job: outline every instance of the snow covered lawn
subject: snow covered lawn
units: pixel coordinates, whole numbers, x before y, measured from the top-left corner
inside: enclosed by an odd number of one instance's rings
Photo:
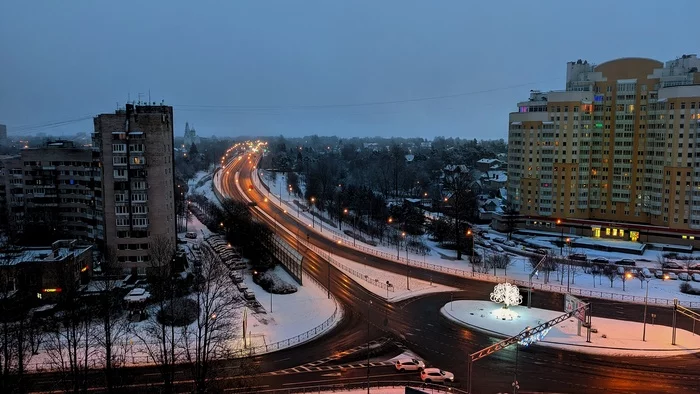
[[[578,321],[573,317],[552,328],[539,345],[560,348],[570,351],[615,356],[634,356],[661,357],[700,352],[700,336],[678,328],[676,346],[671,345],[672,329],[666,326],[646,324],[646,342],[642,341],[643,323],[593,317],[591,326],[599,332],[591,335],[591,343],[586,343],[586,327],[581,327],[581,336],[577,335]],[[534,308],[529,309],[525,306],[510,306],[510,310],[515,316],[511,319],[502,320],[493,316],[503,305],[488,301],[461,300],[448,303],[440,310],[444,316],[457,323],[498,337],[505,338],[519,334],[526,327],[533,327],[562,315],[562,312]]]
[[[262,341],[262,345],[268,345],[301,335],[331,320],[322,331],[326,331],[333,327],[342,317],[342,309],[333,297],[327,298],[327,291],[318,284],[308,275],[303,276],[303,286],[298,286],[297,292],[283,295],[275,294],[271,296],[261,287],[253,282],[252,273],[246,272],[244,276],[244,282],[255,294],[256,298],[262,305],[267,313],[256,314],[253,310],[248,309],[248,330],[254,338],[259,338],[256,342]],[[283,268],[278,266],[274,269],[274,273],[281,279],[288,283],[296,283]]]

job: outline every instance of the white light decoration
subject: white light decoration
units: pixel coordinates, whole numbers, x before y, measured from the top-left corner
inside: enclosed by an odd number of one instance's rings
[[[537,342],[542,341],[549,331],[550,331],[551,327],[544,329],[544,330],[532,335],[527,337],[520,341],[518,343],[524,346],[528,346]]]
[[[506,309],[510,306],[514,305],[518,305],[522,303],[522,297],[517,286],[507,282],[505,283],[501,283],[496,285],[492,293],[490,293],[490,300],[497,303],[503,303]]]

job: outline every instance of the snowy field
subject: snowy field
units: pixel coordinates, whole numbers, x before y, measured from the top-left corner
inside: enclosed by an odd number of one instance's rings
[[[299,286],[289,274],[281,267],[277,266],[274,270],[275,274],[285,282],[296,284],[298,291],[291,294],[276,294],[272,295],[253,282],[251,273],[247,272],[244,276],[244,282],[255,294],[257,299],[268,313],[255,314],[253,310],[248,309],[248,329],[257,342],[266,345],[286,340],[302,334],[319,326],[333,317],[332,323],[325,327],[324,332],[330,329],[342,319],[342,309],[333,297],[327,298],[327,291],[306,274],[303,278],[304,286]]]
[[[577,335],[578,321],[573,317],[552,328],[543,340],[537,344],[578,352],[616,356],[632,356],[661,357],[700,352],[700,336],[678,328],[676,346],[671,345],[672,329],[666,326],[646,324],[646,341],[642,341],[643,323],[593,317],[591,326],[599,332],[591,334],[591,343],[586,343],[586,329],[582,326],[581,337]],[[508,309],[514,314],[514,318],[502,320],[496,317],[495,313],[500,312],[503,305],[488,301],[459,300],[448,303],[441,309],[441,313],[454,322],[503,338],[517,335],[526,327],[533,327],[562,315],[562,312],[534,308],[529,309],[525,306],[512,306]]]
[[[573,268],[565,273],[552,272],[547,284],[544,275],[533,276],[533,285],[537,288],[557,292],[567,292],[567,284],[573,294],[595,298],[614,299],[627,302],[643,303],[645,294],[644,283],[634,277],[623,282],[622,277],[618,276],[613,280],[612,287],[609,278],[582,273],[581,268]],[[507,270],[497,269],[495,276],[492,272],[475,275],[466,255],[462,260],[455,260],[456,252],[439,248],[436,243],[428,240],[426,235],[424,242],[431,250],[427,256],[410,253],[408,257],[411,265],[467,277],[477,276],[481,279],[495,282],[507,279],[520,282],[520,286],[527,285],[531,270],[528,258],[509,252],[513,263]],[[673,298],[678,298],[684,305],[696,308],[700,306],[700,296],[681,293],[679,289],[679,280],[662,280],[654,278],[649,282],[649,303],[660,305],[672,305]],[[646,250],[643,256],[639,255],[583,249],[576,249],[571,252],[586,252],[590,258],[605,257],[612,261],[624,258],[630,258],[639,261],[638,268],[648,266],[653,269],[658,266],[658,256],[663,252],[656,250]],[[288,188],[281,187],[282,206],[295,218],[309,228],[314,222],[308,213],[298,213],[293,201],[299,197],[288,194]],[[356,240],[356,249],[392,260],[397,260],[397,248],[382,245],[372,246]],[[337,228],[330,228],[325,225],[321,233],[318,219],[313,227],[317,233],[335,241],[339,240],[349,247],[353,247],[353,241],[351,237],[339,232]],[[272,182],[267,175],[263,178],[270,182],[271,195],[270,202],[278,206],[280,188],[275,186],[283,185],[287,182],[284,174],[277,174]],[[558,251],[550,242],[559,240],[561,236],[551,235],[528,237],[528,242]],[[486,256],[498,252],[475,245],[476,252]],[[253,176],[255,185],[261,190],[265,190],[257,176]],[[403,249],[397,262],[404,264],[406,260]],[[506,237],[490,230],[491,237]],[[691,282],[691,286],[700,288],[700,283]],[[488,229],[487,225],[478,228]]]

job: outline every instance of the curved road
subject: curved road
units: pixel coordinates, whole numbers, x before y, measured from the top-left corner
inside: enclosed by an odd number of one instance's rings
[[[663,358],[645,358],[596,356],[569,352],[541,346],[520,349],[518,365],[518,379],[522,390],[545,392],[584,392],[599,391],[627,393],[648,393],[694,391],[700,384],[700,356],[683,356]],[[421,296],[398,303],[389,304],[355,283],[340,271],[331,266],[331,290],[341,301],[354,319],[359,314],[363,320],[368,318],[374,328],[396,337],[430,364],[455,372],[457,379],[455,386],[466,388],[467,354],[497,342],[492,337],[457,326],[441,317],[439,308],[450,300],[451,294],[443,293]],[[265,201],[265,196],[253,187],[250,178],[258,158],[254,155],[249,159],[230,161],[223,174],[223,194],[236,199],[243,199],[235,183],[235,172],[239,173],[240,189],[266,213],[292,232],[300,231],[295,216],[283,212],[278,205]],[[511,391],[515,360],[515,347],[508,348],[479,361],[474,366],[473,392]],[[411,276],[461,289],[453,295],[455,299],[487,299],[493,284],[412,267]],[[323,249],[331,248],[334,254],[399,274],[405,274],[405,265],[361,253],[308,231],[309,242]],[[594,299],[594,317],[605,317],[636,321],[642,321],[643,305],[630,304]],[[305,270],[322,283],[326,283],[329,265],[313,253],[302,246],[300,251],[304,256]],[[347,346],[360,344],[368,338],[358,333],[363,329],[357,324],[337,330],[332,336]],[[538,291],[533,297],[533,306],[561,311],[564,295]],[[649,313],[657,313],[657,324],[670,324],[671,312],[669,308],[649,307]],[[313,342],[302,347],[316,354],[323,348],[327,348],[327,355],[344,348],[340,345],[328,349],[328,343]],[[254,209],[255,215],[273,228],[279,226]],[[294,246],[295,238],[277,228],[277,232]],[[681,317],[678,327],[690,329],[690,323]],[[373,300],[368,309],[367,299]]]

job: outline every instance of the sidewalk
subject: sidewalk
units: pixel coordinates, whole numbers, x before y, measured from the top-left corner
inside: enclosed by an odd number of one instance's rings
[[[586,343],[586,327],[581,327],[581,336],[577,335],[578,321],[573,317],[552,328],[537,345],[559,348],[569,351],[614,356],[666,357],[700,352],[700,336],[677,328],[677,345],[671,345],[672,329],[666,326],[646,324],[646,341],[642,341],[643,323],[593,317],[592,328],[597,329],[598,333],[591,333],[591,343]],[[441,314],[458,324],[475,329],[496,337],[505,338],[517,335],[526,327],[533,327],[562,315],[565,312],[560,312],[535,308],[529,309],[525,306],[510,306],[509,311],[514,314],[513,318],[499,319],[494,314],[502,311],[502,305],[489,301],[460,300],[448,303],[441,308]]]

